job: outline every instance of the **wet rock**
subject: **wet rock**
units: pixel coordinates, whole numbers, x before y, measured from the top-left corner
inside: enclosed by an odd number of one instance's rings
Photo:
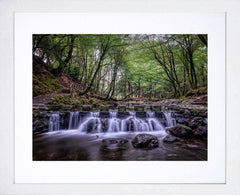
[[[167,135],[164,139],[163,142],[166,143],[173,143],[180,140],[179,138],[171,135]]]
[[[92,106],[90,105],[83,105],[82,108],[83,111],[91,111],[92,110]]]
[[[168,157],[177,157],[179,155],[175,154],[167,154]]]
[[[117,116],[119,118],[124,118],[128,116],[129,116],[129,112],[122,111],[118,111]]]
[[[203,123],[204,119],[201,117],[194,117],[189,124],[190,127],[192,128],[196,128],[202,125],[204,122]]]
[[[82,112],[79,112],[79,117],[82,118],[87,117],[85,116],[89,115],[89,112],[84,111],[80,111]]]
[[[94,126],[95,120],[93,119],[92,118],[89,122],[89,123],[86,128],[86,132],[89,133],[94,132],[95,131]]]
[[[136,117],[145,118],[146,116],[146,112],[142,111],[144,112],[136,112]]]
[[[192,114],[191,113],[189,110],[184,110],[183,116],[186,117],[191,117]]]
[[[207,126],[201,126],[197,127],[197,129],[193,132],[195,133],[193,133],[196,138],[206,138],[207,136]]]
[[[108,128],[108,119],[103,118],[105,119],[101,119],[102,126],[102,130],[103,132],[107,132]]]
[[[159,146],[159,143],[157,137],[153,135],[149,134],[138,134],[132,141],[132,143],[133,147],[137,148],[141,148],[148,149],[155,148]]]
[[[154,111],[161,111],[161,106],[151,106],[151,110]]]
[[[134,111],[141,112],[145,111],[144,110],[144,106],[134,106]]]
[[[171,134],[177,137],[184,138],[188,138],[193,136],[193,131],[190,127],[183,125],[179,125],[179,124],[173,127],[166,128],[167,131]]]
[[[109,106],[105,106],[107,105],[103,106],[100,106],[99,110],[100,108],[100,111],[109,111],[110,107],[109,109]]]
[[[69,125],[69,121],[70,113],[68,112],[63,112],[65,113],[60,113],[60,119],[61,117],[60,124],[60,129],[68,129]]]
[[[118,106],[118,111],[122,112],[126,111],[126,106]]]
[[[99,115],[101,119],[102,118],[109,118],[109,114],[111,114],[107,111],[101,111]]]
[[[188,125],[189,121],[188,119],[184,118],[180,118],[176,119],[176,122],[179,124]]]
[[[38,112],[34,111],[33,114],[33,121],[32,125],[33,135],[38,134],[48,131],[49,119],[49,117],[46,111],[39,111],[41,112],[37,111]]]
[[[186,144],[186,147],[192,149],[200,149],[200,146],[199,145],[191,144]]]
[[[123,138],[105,138],[107,139],[103,139],[102,142],[102,148],[111,149],[109,150],[122,149],[126,149],[128,145],[128,140]]]
[[[165,118],[163,112],[159,111],[156,111],[155,114],[156,119],[157,118],[164,119],[165,121]]]
[[[173,104],[170,104],[166,107],[169,109],[174,109],[179,106],[178,105],[177,103],[171,103]]]
[[[126,127],[127,127],[126,131],[134,131],[134,122],[133,118],[129,120],[126,122]]]
[[[130,106],[126,108],[128,109],[126,110],[130,111],[134,111],[134,107]]]
[[[205,117],[203,121],[204,125],[207,125],[208,123],[208,119],[206,118]]]

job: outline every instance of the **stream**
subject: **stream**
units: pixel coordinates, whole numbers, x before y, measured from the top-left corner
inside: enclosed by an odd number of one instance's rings
[[[170,143],[165,143],[164,139],[168,134],[165,127],[171,127],[177,124],[173,113],[169,112],[152,112],[154,111],[138,112],[128,111],[124,112],[112,111],[107,112],[54,112],[49,115],[49,119],[48,132],[36,135],[33,136],[33,160],[38,161],[65,161],[69,160],[82,161],[99,161],[115,161],[113,160],[130,161],[166,160],[181,161],[192,161],[207,160],[207,141],[196,139],[182,139],[176,142]],[[158,140],[159,146],[151,149],[135,148],[131,142],[135,136],[144,133],[156,136]],[[119,139],[117,138],[127,140],[123,147],[119,147],[113,144],[107,147],[103,144],[103,140],[114,139]]]

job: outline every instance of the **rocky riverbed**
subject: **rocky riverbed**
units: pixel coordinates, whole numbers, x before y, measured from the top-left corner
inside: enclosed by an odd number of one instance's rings
[[[139,160],[187,160],[207,160],[207,139],[208,131],[207,108],[207,95],[201,95],[185,98],[164,100],[149,104],[138,102],[128,102],[115,104],[97,105],[83,105],[79,106],[71,105],[49,105],[45,103],[33,104],[33,160],[50,160],[54,161],[63,160],[124,160],[128,161]],[[80,125],[89,118],[89,123],[85,126]],[[57,128],[52,124],[51,120],[57,120]],[[114,109],[114,114],[110,111]],[[97,113],[91,111],[98,110]],[[145,128],[149,130],[144,132]],[[157,127],[157,131],[153,130]]]
[[[166,160],[183,161],[202,161],[207,160],[207,140],[191,139],[180,139],[164,141],[167,134],[160,132],[151,133],[150,136],[155,137],[153,147],[134,147],[133,140],[140,133],[130,133],[126,132],[118,133],[114,133],[88,134],[82,133],[76,130],[67,130],[65,131],[59,131],[46,133],[34,136],[33,139],[33,160],[54,161],[66,161],[70,160],[81,161],[91,160],[96,161],[96,160],[111,161],[119,160],[126,161],[139,161],[158,160],[162,161]],[[158,144],[155,143],[157,139]]]

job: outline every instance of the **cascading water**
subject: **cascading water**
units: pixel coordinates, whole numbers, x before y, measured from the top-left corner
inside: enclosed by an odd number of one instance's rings
[[[54,113],[50,115],[49,124],[49,131],[54,131],[59,130],[60,124],[60,118],[59,113]]]
[[[136,112],[130,112],[130,115],[133,117],[129,120],[132,120],[133,124],[133,131],[150,131],[150,129],[148,123],[145,121],[136,117]]]
[[[163,125],[159,122],[157,118],[155,118],[155,112],[147,112],[146,114],[147,118],[145,119],[143,119],[136,117],[136,112],[129,112],[130,116],[127,118],[121,121],[121,131],[142,131],[153,131],[164,130],[164,129]]]
[[[172,127],[176,125],[176,120],[172,117],[172,113],[170,112],[164,112],[164,114],[167,124],[166,123],[167,127]]]
[[[149,125],[149,127],[151,131],[156,130],[154,131],[160,130],[164,130],[164,127],[163,126],[155,116],[155,112],[151,111],[147,111],[147,121]]]
[[[108,132],[119,132],[121,128],[121,123],[120,119],[117,118],[117,111],[110,111],[110,119],[108,123]]]
[[[158,118],[155,116],[155,112],[151,111],[147,111],[144,115],[140,115],[140,118],[138,113],[131,111],[126,113],[126,118],[118,118],[118,111],[109,111],[109,118],[104,118],[100,117],[100,112],[91,112],[85,116],[82,121],[81,117],[84,114],[77,112],[70,112],[69,116],[69,120],[61,119],[61,122],[59,113],[55,113],[51,114],[49,121],[49,131],[54,131],[60,129],[60,124],[65,126],[67,121],[67,129],[77,129],[82,132],[86,132],[90,133],[91,132],[95,133],[108,132],[142,132],[161,131],[165,131],[165,129]],[[164,115],[167,123],[167,127],[176,125],[175,119],[171,117],[171,113],[166,112]]]
[[[79,112],[70,112],[69,124],[68,129],[76,129],[78,127],[79,119]]]
[[[90,112],[90,116],[86,118],[86,120],[80,125],[78,129],[81,131],[89,131],[98,132],[98,133],[102,132],[102,125],[101,121],[99,117],[99,112]]]

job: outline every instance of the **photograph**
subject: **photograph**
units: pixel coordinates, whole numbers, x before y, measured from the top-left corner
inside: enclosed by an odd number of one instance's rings
[[[208,34],[32,34],[32,161],[38,161],[208,161]]]

